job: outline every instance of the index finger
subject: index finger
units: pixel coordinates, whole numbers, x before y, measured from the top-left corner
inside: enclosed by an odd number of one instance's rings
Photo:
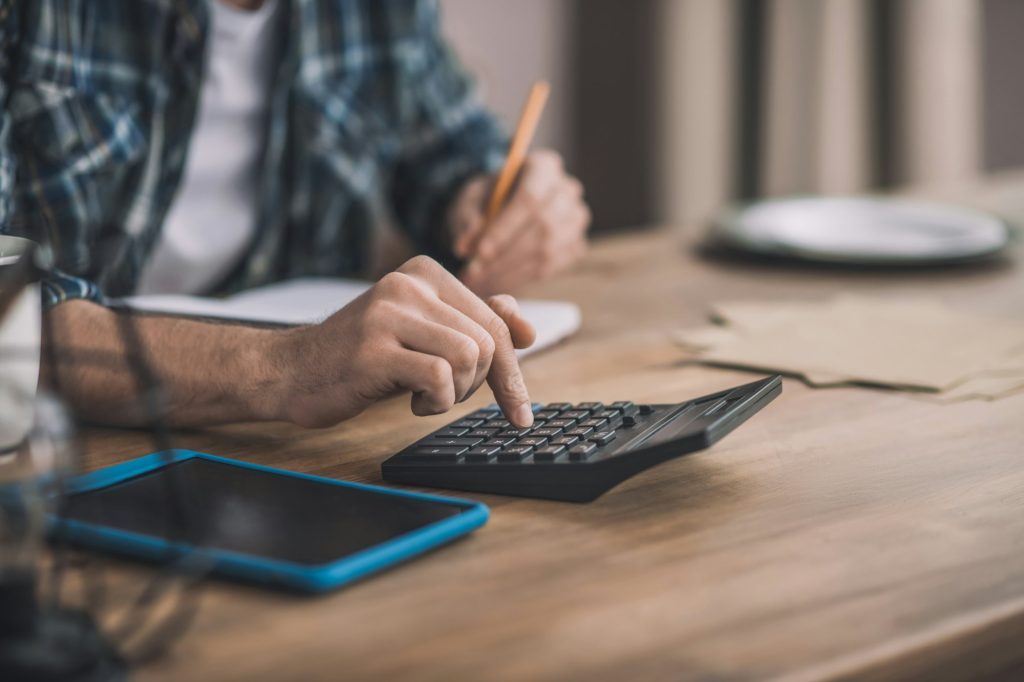
[[[515,351],[512,335],[507,322],[489,306],[461,283],[457,278],[431,259],[418,256],[399,268],[402,272],[416,276],[433,289],[441,300],[467,315],[485,329],[494,341],[495,348],[487,378],[496,400],[508,420],[522,429],[534,424],[531,403]]]

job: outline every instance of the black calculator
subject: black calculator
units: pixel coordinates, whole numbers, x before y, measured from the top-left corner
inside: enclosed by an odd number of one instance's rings
[[[460,419],[405,448],[382,464],[383,479],[397,483],[497,494],[579,502],[591,501],[627,478],[664,461],[707,448],[752,416],[782,391],[781,377],[772,377],[677,404],[646,405],[623,401],[606,404],[595,402],[534,404],[534,426],[517,430],[504,417],[496,405],[485,407]]]

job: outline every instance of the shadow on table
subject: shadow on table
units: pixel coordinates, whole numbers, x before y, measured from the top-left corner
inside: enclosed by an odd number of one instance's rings
[[[696,255],[706,262],[724,267],[743,268],[758,268],[766,270],[783,270],[814,275],[841,275],[855,277],[865,275],[899,278],[946,274],[965,277],[988,275],[1013,270],[1015,263],[1012,253],[1005,251],[999,254],[967,261],[955,261],[892,265],[873,265],[838,262],[830,263],[780,255],[753,254],[712,243],[703,243],[690,247]]]

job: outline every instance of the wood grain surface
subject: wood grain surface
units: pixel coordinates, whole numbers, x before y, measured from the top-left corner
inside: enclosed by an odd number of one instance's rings
[[[898,393],[856,388],[813,390],[788,379],[782,396],[712,449],[647,471],[587,505],[474,495],[492,507],[492,520],[475,534],[406,565],[325,597],[303,598],[217,581],[205,586],[197,621],[167,656],[139,671],[139,680],[540,680],[967,679],[1024,674],[1024,394],[991,403],[932,404]],[[528,293],[580,302],[584,328],[572,341],[524,361],[525,372],[534,400],[674,402],[750,380],[753,374],[696,366],[668,338],[673,328],[704,323],[710,302],[729,298],[816,299],[846,290],[876,295],[928,293],[977,312],[1024,318],[1024,278],[1020,245],[1001,263],[960,268],[884,271],[799,267],[696,257],[691,249],[696,230],[668,229],[601,241],[577,271]],[[454,417],[414,418],[405,400],[392,400],[337,428],[312,432],[278,424],[247,425],[179,434],[178,445],[263,464],[356,481],[380,483],[379,462]],[[87,466],[93,468],[149,452],[150,444],[139,432],[96,429],[87,432]],[[1011,175],[957,194],[940,192],[1024,218],[1024,177]],[[144,580],[149,568],[111,561],[112,594],[127,594]],[[458,415],[491,401],[483,393],[457,409]]]

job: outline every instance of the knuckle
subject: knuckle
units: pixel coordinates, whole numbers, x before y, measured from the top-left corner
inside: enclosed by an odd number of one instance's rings
[[[463,335],[453,349],[454,358],[458,366],[456,369],[463,371],[474,369],[477,365],[480,353],[480,349],[476,341],[468,336]]]
[[[389,297],[398,295],[407,288],[410,283],[410,279],[408,275],[399,271],[394,271],[388,273],[382,277],[374,288],[376,294],[382,297]]]
[[[487,298],[488,305],[494,309],[507,310],[515,305],[515,300],[510,294],[495,294]]]
[[[439,357],[435,357],[428,363],[426,381],[432,390],[442,393],[452,384],[452,370],[450,365],[447,360]]]
[[[388,325],[399,316],[401,311],[400,306],[387,297],[380,297],[370,301],[366,311],[365,318],[368,324],[372,329],[377,330]]]
[[[495,351],[495,341],[490,335],[484,334],[480,338],[476,340],[476,345],[478,349],[478,356],[477,361],[481,364],[489,364],[490,361]]]
[[[428,256],[422,255],[417,255],[410,259],[399,268],[399,272],[409,274],[416,274],[423,275],[433,273],[440,267],[438,263]]]
[[[550,149],[541,149],[534,152],[534,159],[538,164],[556,168],[561,168],[565,165],[561,154],[554,150]]]

